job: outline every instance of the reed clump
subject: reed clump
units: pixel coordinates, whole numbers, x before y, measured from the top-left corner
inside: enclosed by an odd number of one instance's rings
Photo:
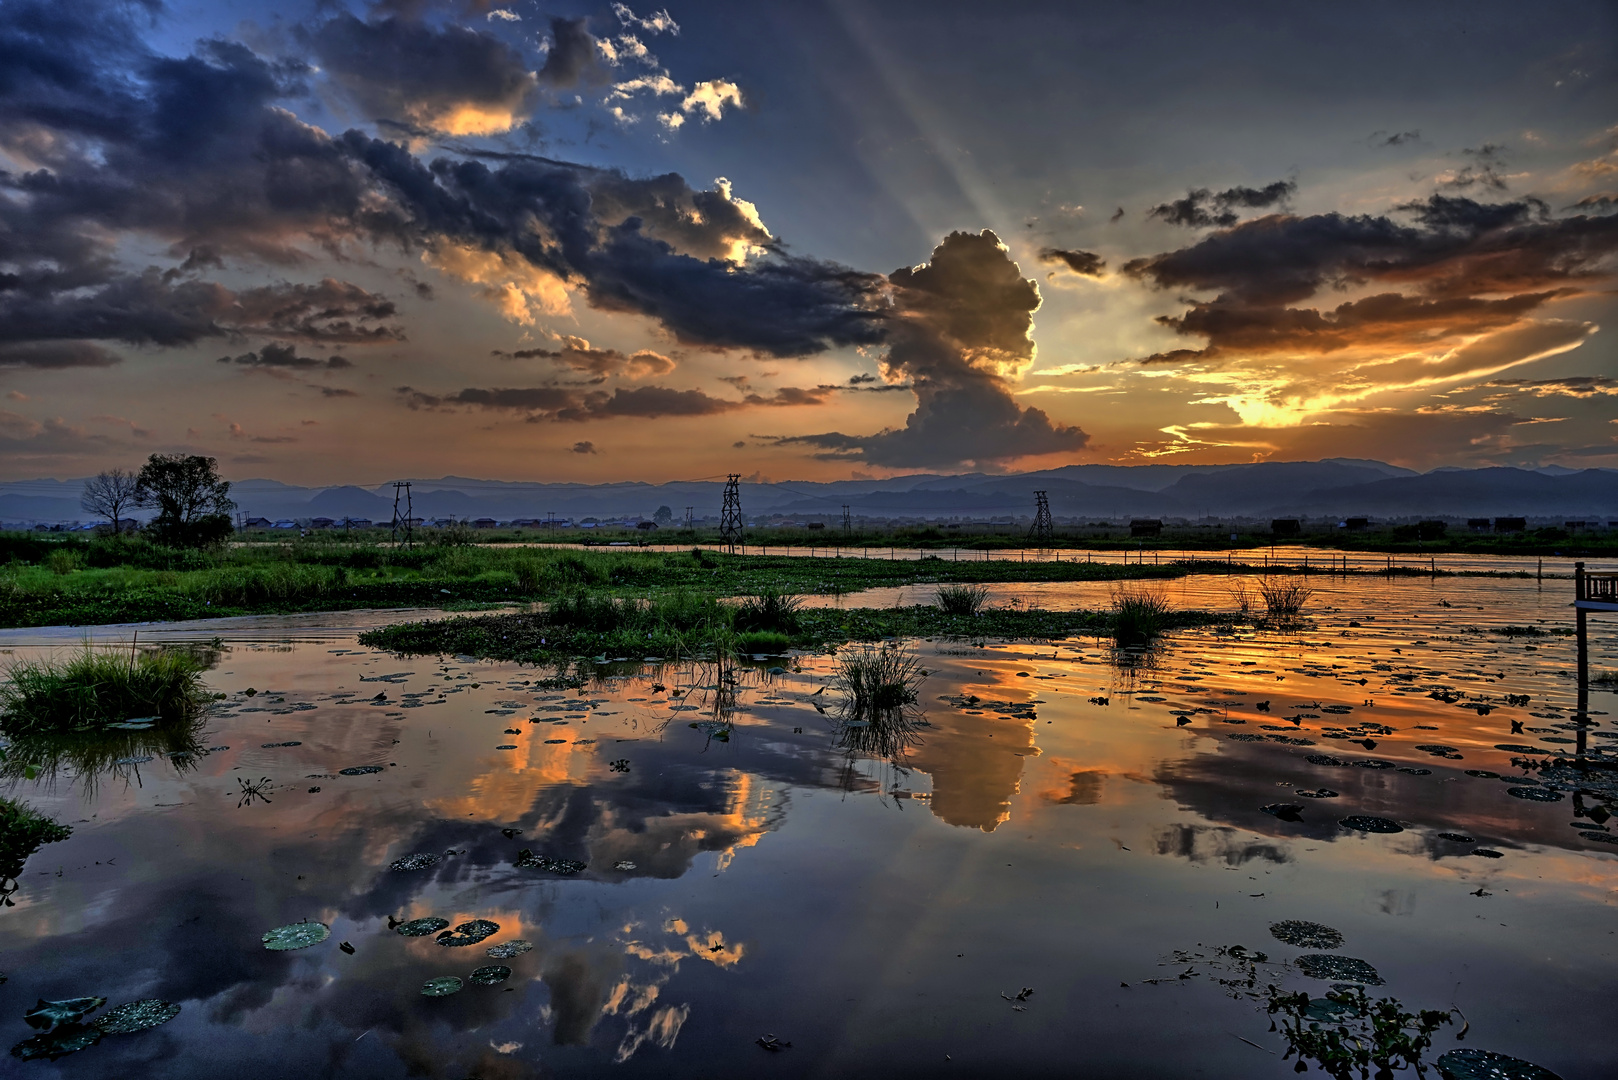
[[[960,616],[976,616],[981,612],[989,596],[990,591],[987,585],[964,584],[946,584],[938,587],[935,594],[938,606],[945,614]]]
[[[1283,580],[1265,580],[1259,584],[1258,589],[1271,619],[1279,621],[1295,620],[1315,591],[1304,585],[1300,580]]]
[[[1111,628],[1115,644],[1121,648],[1149,645],[1171,625],[1171,605],[1160,591],[1145,587],[1137,586],[1117,589],[1113,594]]]
[[[765,589],[755,596],[745,598],[734,610],[733,625],[739,633],[772,633],[787,637],[799,632],[799,612],[804,598],[773,589]]]
[[[191,719],[200,714],[212,697],[201,680],[207,663],[193,653],[172,649],[113,651],[96,649],[87,644],[79,651],[62,660],[20,661],[10,667],[0,688],[0,729],[13,736],[44,732],[95,728],[132,719],[154,717],[163,720]]]
[[[831,684],[842,694],[845,714],[854,719],[898,710],[917,701],[920,685],[928,674],[915,653],[898,646],[885,644],[879,647],[868,646],[843,652]]]

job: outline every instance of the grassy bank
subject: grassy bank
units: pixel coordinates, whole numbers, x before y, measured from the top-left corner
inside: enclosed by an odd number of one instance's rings
[[[617,621],[576,619],[565,612],[478,615],[400,624],[365,632],[360,643],[404,654],[449,654],[547,664],[564,663],[580,657],[602,660],[709,656],[720,650],[747,653],[784,651],[788,647],[811,649],[891,638],[956,638],[964,640],[1056,640],[1080,634],[1112,635],[1116,612],[986,609],[975,615],[952,613],[933,605],[885,608],[799,609],[791,623],[769,631],[739,631],[730,617],[732,609],[703,600],[681,599],[650,605],[620,605]],[[1159,616],[1156,631],[1217,623],[1225,617],[1202,611],[1164,611]],[[759,639],[748,635],[773,634],[772,649],[757,649]]]
[[[750,595],[773,589],[796,593],[844,593],[874,587],[943,582],[1114,580],[1175,577],[1186,571],[1175,567],[929,560],[821,559],[694,552],[428,545],[407,549],[330,540],[197,551],[160,548],[138,539],[46,542],[27,536],[0,539],[0,626],[76,625],[360,608],[478,605],[549,600],[579,589],[626,595],[687,590],[719,595]]]

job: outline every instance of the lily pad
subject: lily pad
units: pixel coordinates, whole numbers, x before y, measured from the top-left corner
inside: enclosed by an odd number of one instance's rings
[[[385,771],[384,767],[375,765],[360,766],[344,768],[339,770],[340,775],[350,776],[365,775],[380,773]]]
[[[1305,758],[1309,763],[1317,765],[1333,767],[1346,767],[1350,765],[1350,762],[1327,755],[1310,755]]]
[[[35,1007],[24,1015],[25,1022],[34,1028],[47,1030],[63,1024],[76,1023],[89,1013],[105,1004],[106,997],[82,997],[78,998],[49,1001],[40,998]]]
[[[1538,747],[1521,744],[1496,744],[1495,749],[1514,753],[1531,754],[1535,754],[1543,752]]]
[[[397,934],[408,937],[421,937],[435,934],[449,926],[448,920],[438,917],[423,917],[404,922],[394,929]]]
[[[1447,1080],[1561,1080],[1556,1074],[1535,1064],[1494,1052],[1469,1048],[1448,1051],[1436,1061],[1437,1071]]]
[[[467,979],[475,985],[491,986],[507,980],[512,974],[512,968],[502,965],[490,965],[476,968]]]
[[[1395,822],[1385,818],[1367,815],[1352,815],[1340,820],[1339,824],[1347,828],[1369,833],[1383,833],[1388,834],[1402,832],[1404,828]]]
[[[1451,832],[1442,832],[1437,834],[1438,838],[1448,841],[1458,843],[1471,843],[1475,842],[1473,837],[1463,834]]]
[[[1382,985],[1383,981],[1373,966],[1360,959],[1331,954],[1308,954],[1297,958],[1296,964],[1303,973],[1312,978],[1370,985]]]
[[[1301,920],[1284,920],[1270,925],[1270,932],[1275,938],[1287,944],[1302,948],[1327,949],[1340,947],[1344,942],[1343,935],[1335,929],[1320,923]]]
[[[1412,775],[1431,775],[1431,770],[1426,768],[1406,767],[1400,767],[1397,771]]]
[[[1392,769],[1396,767],[1395,763],[1379,759],[1363,759],[1352,762],[1355,767],[1378,770],[1388,769]]]
[[[396,871],[413,871],[427,868],[439,861],[440,855],[433,853],[419,853],[398,859],[390,864],[390,869]]]
[[[1618,845],[1618,836],[1607,832],[1585,830],[1580,832],[1580,836],[1585,839],[1598,842]]]
[[[1333,790],[1321,788],[1322,789],[1300,789],[1295,791],[1295,794],[1302,797],[1322,799],[1339,797],[1339,793]]]
[[[519,868],[533,868],[565,875],[575,874],[585,869],[587,864],[579,861],[557,858],[535,853],[526,848],[521,850],[515,864]]]
[[[1454,753],[1458,752],[1456,747],[1440,744],[1416,744],[1415,749],[1432,754],[1441,754]]]
[[[445,976],[432,979],[423,984],[421,991],[422,996],[435,997],[442,997],[451,995],[463,989],[464,983],[460,978],[452,976]]]
[[[12,1055],[22,1060],[41,1058],[53,1060],[97,1044],[102,1038],[102,1031],[94,1026],[75,1023],[65,1024],[47,1033],[34,1036],[15,1045],[11,1050]]]
[[[1497,850],[1484,848],[1475,848],[1471,853],[1472,855],[1482,857],[1494,859],[1503,858],[1503,853]]]
[[[508,959],[531,951],[534,947],[532,942],[525,939],[515,939],[489,947],[486,952],[490,957],[498,959]]]
[[[1311,999],[1304,1011],[1304,1016],[1309,1020],[1321,1023],[1344,1023],[1356,1018],[1359,1010],[1349,1003],[1328,998]]]
[[[181,1012],[181,1006],[159,999],[145,999],[121,1004],[95,1020],[94,1025],[106,1034],[130,1034],[154,1028],[172,1020]]]
[[[330,934],[330,928],[321,922],[302,922],[276,928],[264,934],[261,939],[265,948],[274,951],[287,951],[309,947],[324,941]]]
[[[1513,797],[1527,801],[1546,802],[1554,802],[1561,801],[1565,798],[1562,792],[1540,787],[1519,787],[1507,788],[1507,794]]]
[[[476,944],[499,932],[499,925],[489,920],[475,919],[458,925],[451,931],[445,931],[439,934],[436,940],[440,945],[448,947],[458,947]]]
[[[1491,771],[1478,769],[1465,770],[1465,774],[1473,777],[1495,779],[1500,775]]]
[[[1289,803],[1273,803],[1261,807],[1262,811],[1283,821],[1294,822],[1301,821],[1302,812],[1304,808],[1301,804]]]

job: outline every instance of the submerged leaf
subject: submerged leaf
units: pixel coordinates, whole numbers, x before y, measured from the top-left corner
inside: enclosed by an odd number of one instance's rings
[[[58,1025],[80,1021],[84,1016],[105,1004],[106,997],[83,997],[53,1001],[39,1000],[35,1007],[24,1015],[24,1019],[31,1027],[48,1030]]]
[[[1490,1051],[1468,1048],[1448,1051],[1436,1061],[1438,1072],[1447,1080],[1561,1080],[1557,1075],[1546,1069],[1532,1063]]]
[[[321,922],[302,922],[273,929],[262,936],[262,940],[266,949],[277,951],[286,951],[304,948],[323,942],[330,934],[330,928]]]
[[[102,1038],[101,1030],[93,1026],[83,1025],[75,1022],[65,1024],[48,1033],[34,1036],[15,1045],[11,1050],[12,1055],[24,1061],[42,1057],[53,1060],[97,1044]]]

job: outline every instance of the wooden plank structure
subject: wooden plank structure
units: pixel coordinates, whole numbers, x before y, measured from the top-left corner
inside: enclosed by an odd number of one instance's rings
[[[1618,612],[1618,572],[1588,572],[1583,562],[1575,562],[1575,603],[1577,659],[1577,714],[1574,721],[1580,725],[1577,734],[1578,753],[1582,758],[1585,748],[1585,726],[1588,722],[1588,680],[1589,676],[1587,618],[1589,612]]]

